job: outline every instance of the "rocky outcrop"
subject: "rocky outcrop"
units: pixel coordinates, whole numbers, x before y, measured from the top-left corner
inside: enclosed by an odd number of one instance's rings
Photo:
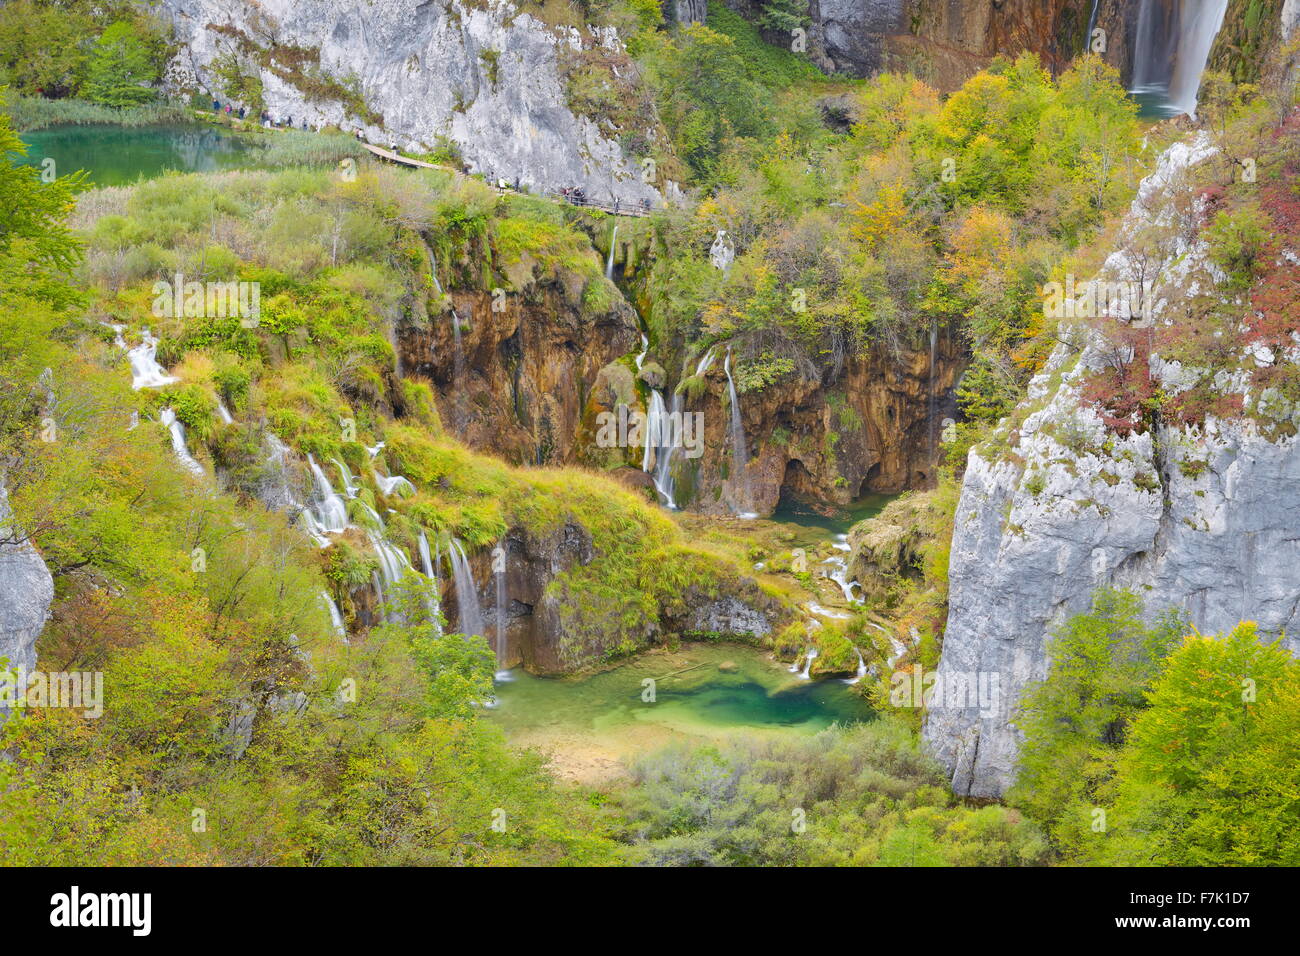
[[[645,649],[672,638],[718,638],[762,642],[791,621],[791,608],[759,587],[755,581],[720,563],[706,571],[707,583],[689,586],[677,599],[659,606],[657,615],[629,614],[615,601],[593,601],[577,596],[565,577],[602,559],[589,531],[574,519],[541,535],[520,527],[511,528],[504,537],[504,600],[499,603],[488,554],[471,557],[488,631],[495,637],[499,616],[504,609],[507,639],[503,667],[521,666],[535,674],[564,674]],[[454,590],[446,587],[442,606],[450,621],[459,620]]]
[[[481,4],[452,0],[163,0],[160,7],[175,22],[180,51],[168,71],[167,84],[175,90],[202,90],[225,102],[228,85],[222,75],[232,64],[261,83],[266,108],[276,118],[359,131],[371,142],[424,153],[450,143],[458,148],[468,170],[544,191],[581,185],[592,198],[661,204],[659,193],[642,181],[639,168],[591,118],[576,116],[569,108],[559,59],[561,49],[622,55],[621,45],[612,30],[558,32],[504,0]]]
[[[720,356],[703,376],[704,390],[697,399],[686,398],[683,411],[701,413],[704,429],[703,454],[694,460],[680,454],[673,458],[674,496],[679,506],[710,514],[745,513],[770,514],[784,498],[814,505],[845,505],[870,492],[890,493],[929,485],[934,479],[943,417],[953,414],[952,390],[965,360],[962,347],[955,338],[940,333],[932,357],[928,347],[893,354],[879,347],[821,367],[804,358],[796,360],[792,371],[767,386],[738,396],[749,461],[742,476],[735,465],[727,382]],[[737,350],[737,366],[745,363],[744,350]]]
[[[999,797],[1014,780],[1020,739],[1015,712],[1024,686],[1048,674],[1048,635],[1070,615],[1086,611],[1097,587],[1130,587],[1146,599],[1148,612],[1179,607],[1195,627],[1212,634],[1252,619],[1266,636],[1285,633],[1291,650],[1300,650],[1300,449],[1294,434],[1300,415],[1284,403],[1266,410],[1270,395],[1244,387],[1244,406],[1258,415],[1230,420],[1209,415],[1195,425],[1160,420],[1151,428],[1120,428],[1086,397],[1086,381],[1117,361],[1144,361],[1085,326],[1076,326],[1073,339],[1057,348],[1045,369],[1032,381],[1025,404],[1006,422],[994,443],[971,451],[952,538],[948,619],[937,677],[945,691],[992,678],[1000,692],[995,707],[971,706],[970,698],[937,700],[927,713],[923,737],[952,774],[954,792],[981,797]],[[1183,172],[1214,154],[1203,133],[1189,143],[1175,144],[1142,186],[1121,237],[1140,235],[1154,224],[1176,238],[1165,247],[1158,300],[1147,323],[1171,323],[1217,279],[1203,242],[1171,217],[1190,215],[1173,211]],[[1155,388],[1176,395],[1201,373],[1151,354],[1148,360]],[[1153,262],[1140,263],[1122,240],[1102,274],[1107,280],[1126,280]],[[1243,383],[1230,372],[1213,373],[1215,391],[1243,393]],[[1261,427],[1260,417],[1281,427]]]
[[[563,271],[535,281],[530,274],[518,280],[518,294],[495,300],[489,292],[453,291],[450,298],[457,314],[441,313],[399,327],[399,350],[404,370],[428,377],[435,385],[441,418],[448,430],[476,449],[490,451],[515,464],[565,464],[575,462],[586,395],[604,367],[633,349],[638,337],[635,311],[606,283],[613,304],[597,309],[584,304],[587,282],[601,282]],[[505,307],[494,311],[494,301]],[[460,322],[459,343],[455,323]]]
[[[5,489],[0,484],[0,661],[5,661],[8,668],[30,670],[35,667],[37,657],[35,644],[48,618],[54,594],[53,579],[43,560],[30,542],[10,525],[11,514]]]

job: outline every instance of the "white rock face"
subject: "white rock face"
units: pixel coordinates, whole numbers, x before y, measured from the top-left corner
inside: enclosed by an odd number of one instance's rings
[[[53,579],[40,556],[29,542],[19,536],[9,525],[10,510],[4,486],[0,485],[0,659],[7,659],[6,667],[28,671],[34,668],[36,663],[35,643],[45,624],[53,598]]]
[[[614,30],[575,31],[563,36],[504,0],[488,0],[486,6],[449,0],[162,0],[161,7],[175,22],[182,48],[166,79],[172,89],[203,89],[225,102],[213,64],[236,54],[246,73],[260,72],[267,110],[276,118],[358,130],[373,144],[430,152],[442,136],[458,145],[470,170],[538,190],[582,186],[591,200],[663,203],[658,191],[642,182],[639,166],[589,118],[575,116],[568,108],[556,49],[562,45],[620,50]],[[273,47],[319,52],[319,72],[341,83],[354,82],[367,107],[383,117],[382,125],[365,123],[336,100],[314,100],[257,61],[246,45]]]
[[[972,700],[935,701],[927,713],[923,737],[951,773],[954,792],[982,797],[1000,797],[1014,780],[1021,735],[1014,722],[1024,685],[1045,678],[1049,662],[1046,646],[1050,633],[1069,616],[1088,610],[1092,593],[1104,584],[1131,588],[1145,599],[1149,613],[1178,606],[1203,633],[1218,632],[1253,619],[1267,636],[1286,632],[1289,649],[1300,653],[1300,457],[1295,437],[1269,442],[1252,422],[1207,420],[1203,427],[1162,427],[1154,433],[1114,435],[1093,409],[1081,407],[1082,377],[1114,356],[1098,337],[1079,328],[1074,345],[1062,344],[1031,384],[1019,432],[1005,437],[1014,454],[975,449],[970,456],[956,517],[950,569],[950,608],[937,684],[945,689],[990,674],[1001,692],[994,708],[974,706]],[[1161,219],[1168,207],[1160,193],[1178,189],[1179,171],[1211,155],[1203,140],[1169,150],[1126,219],[1126,234]],[[1196,238],[1184,234],[1170,248],[1153,320],[1160,323],[1167,307],[1215,278]],[[1151,370],[1167,390],[1178,391],[1197,373],[1152,355]],[[1262,408],[1270,396],[1251,396],[1240,381],[1224,375],[1222,389],[1246,393],[1247,408]],[[1126,279],[1133,257],[1117,254],[1107,262],[1107,279]],[[1271,409],[1270,417],[1300,424],[1295,407]]]

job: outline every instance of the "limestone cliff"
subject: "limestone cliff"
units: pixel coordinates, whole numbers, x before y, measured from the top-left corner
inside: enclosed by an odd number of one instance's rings
[[[1203,632],[1217,632],[1249,618],[1268,636],[1287,632],[1291,650],[1300,649],[1300,452],[1294,427],[1300,420],[1294,407],[1250,383],[1249,370],[1257,364],[1296,360],[1296,355],[1247,354],[1236,370],[1205,371],[1124,345],[1083,324],[1073,328],[992,444],[971,451],[957,511],[951,553],[949,615],[937,677],[944,689],[995,674],[1001,697],[991,712],[962,701],[936,701],[927,712],[923,736],[951,773],[955,793],[999,797],[1014,779],[1021,736],[1014,722],[1022,689],[1048,673],[1047,637],[1067,616],[1086,610],[1097,587],[1131,587],[1147,600],[1149,611],[1178,607]],[[1101,279],[1130,282],[1157,264],[1161,280],[1146,324],[1151,333],[1197,314],[1190,304],[1222,281],[1200,235],[1204,200],[1178,201],[1191,195],[1184,172],[1215,156],[1207,136],[1173,146],[1142,186]],[[1199,381],[1216,395],[1237,397],[1245,415],[1207,414],[1191,425],[1167,418],[1141,428],[1107,411],[1085,384],[1116,364],[1144,363],[1157,393],[1177,396]],[[1159,261],[1137,254],[1138,237],[1156,233],[1166,237]],[[1294,270],[1294,253],[1280,268]]]
[[[53,579],[43,560],[29,541],[7,523],[11,513],[5,488],[0,484],[0,661],[10,668],[33,669],[36,663],[35,643],[48,618],[53,595]]]
[[[421,153],[454,144],[469,171],[547,191],[581,185],[593,199],[661,203],[658,193],[643,182],[637,165],[593,118],[576,116],[569,108],[559,59],[565,49],[597,56],[621,54],[619,38],[609,29],[558,31],[502,0],[481,4],[449,0],[162,0],[161,8],[176,24],[180,51],[170,67],[167,84],[175,90],[201,90],[225,102],[227,85],[220,73],[233,65],[262,84],[265,106],[275,118],[361,131],[370,142]]]

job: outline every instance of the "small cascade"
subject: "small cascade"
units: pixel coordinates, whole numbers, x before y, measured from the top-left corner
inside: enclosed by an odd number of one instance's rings
[[[928,456],[927,461],[933,466],[936,460],[936,448],[935,431],[936,409],[935,384],[936,360],[938,333],[938,325],[937,320],[932,320],[929,332],[929,354],[927,396],[927,424]]]
[[[178,378],[170,375],[158,364],[155,358],[158,341],[151,333],[148,328],[141,332],[141,344],[128,350],[132,373],[132,388],[136,390],[161,387],[178,382]],[[118,338],[122,345],[126,345],[119,330]]]
[[[482,612],[472,571],[462,545],[458,539],[451,539],[449,551],[458,606],[461,632],[467,636],[471,635],[486,636]]]
[[[860,583],[855,580],[849,582],[848,577],[847,559],[839,556],[834,556],[824,559],[823,564],[830,565],[831,570],[826,572],[826,576],[840,587],[846,602],[852,604],[861,603],[860,599],[854,594],[854,588],[860,587]]]
[[[496,653],[500,669],[495,673],[496,680],[510,680],[510,673],[504,666],[507,659],[508,645],[508,620],[506,571],[503,558],[500,567],[495,570],[496,626]]]
[[[339,533],[345,530],[348,524],[346,505],[343,500],[334,490],[328,478],[310,453],[308,457],[309,466],[315,482],[316,498],[313,507],[314,516],[320,529],[327,533]]]
[[[645,333],[641,333],[640,337],[641,345],[641,350],[635,358],[635,368],[639,373],[641,370],[648,352],[649,343]]]
[[[614,258],[615,254],[617,236],[619,225],[616,220],[611,234],[610,243],[605,272],[605,277],[612,281],[613,277]]]
[[[224,403],[218,402],[217,411],[219,417],[223,424],[228,425],[233,424],[233,418],[230,412]]]
[[[1084,40],[1083,52],[1088,53],[1091,49],[1092,39],[1098,19],[1101,0],[1093,0],[1090,16]]]
[[[332,458],[331,461],[340,472],[343,493],[346,498],[351,499],[355,498],[360,488],[350,470],[344,462],[337,458]]]
[[[752,509],[754,497],[748,474],[748,454],[738,396],[730,368],[731,351],[729,347],[723,364],[728,384],[731,413],[731,432],[733,447],[733,455],[736,480],[744,494],[745,501]],[[757,517],[756,513],[749,511],[737,511],[739,517],[750,519]]]
[[[369,457],[372,461],[386,446],[386,443],[381,441],[374,446],[363,446],[365,447]]]
[[[321,596],[329,614],[332,626],[337,635],[342,639],[343,643],[348,643],[347,631],[340,611],[336,603],[327,591],[322,591]]]
[[[175,456],[186,469],[196,476],[201,477],[205,475],[204,469],[190,454],[186,442],[184,427],[177,419],[174,410],[169,407],[161,410],[160,415],[160,421],[169,431]]]
[[[380,474],[372,468],[372,476],[377,486],[383,495],[387,497],[396,495],[402,496],[415,493],[415,488],[409,480],[401,476],[385,476]]]
[[[854,685],[860,683],[863,678],[867,675],[868,669],[860,649],[855,646],[854,650],[858,660],[858,664],[854,678],[845,679],[845,684]]]
[[[426,591],[426,602],[436,636],[441,637],[442,633],[440,618],[440,586],[436,566],[432,558],[426,534],[421,527],[418,538],[418,548],[422,572],[429,581]]]
[[[819,656],[816,648],[810,646],[807,651],[804,668],[799,675],[801,679],[807,680],[812,678],[810,672],[813,661]]]

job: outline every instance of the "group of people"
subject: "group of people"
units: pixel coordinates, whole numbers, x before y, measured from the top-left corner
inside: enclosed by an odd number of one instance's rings
[[[240,105],[237,109],[230,103],[223,104],[215,97],[212,101],[212,109],[214,113],[223,113],[228,116],[242,121],[246,118],[247,112],[245,107]],[[259,123],[266,128],[287,128],[292,129],[294,125],[292,116],[288,116],[282,121],[276,120],[268,110],[262,110],[258,117]],[[302,116],[299,128],[305,131],[309,128],[306,118]]]

